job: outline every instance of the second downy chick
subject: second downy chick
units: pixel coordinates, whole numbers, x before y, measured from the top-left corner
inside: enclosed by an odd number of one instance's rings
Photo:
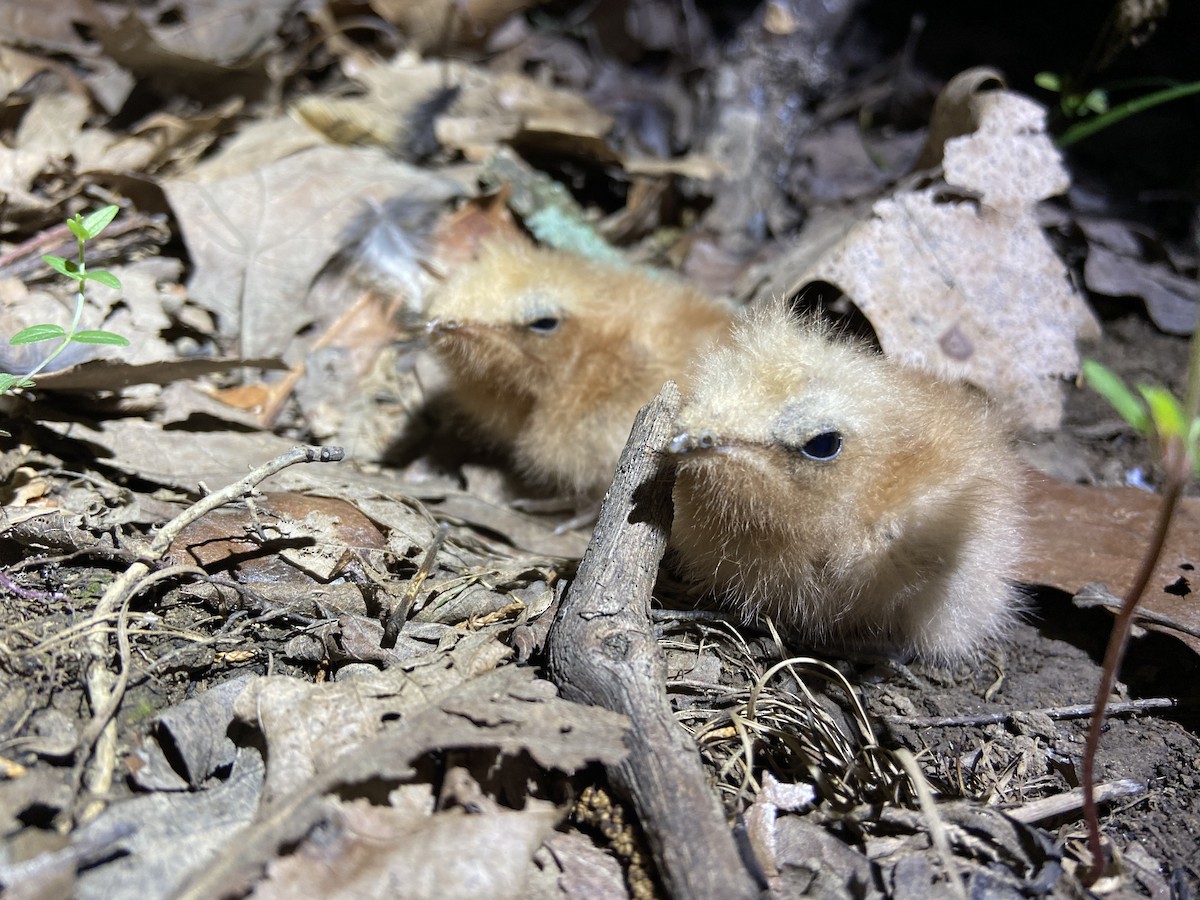
[[[594,263],[571,254],[508,241],[485,245],[477,261],[454,272],[431,302],[428,329],[434,349],[449,373],[451,399],[482,439],[509,449],[523,476],[581,504],[595,502],[608,487],[637,411],[670,379],[679,379],[700,349],[729,335],[732,310],[669,275]]]
[[[824,326],[795,320],[781,303],[753,312],[728,345],[706,355],[694,370],[672,447],[678,459],[672,544],[686,578],[713,591],[748,620],[767,614],[785,629],[816,643],[922,656],[939,662],[968,657],[1003,635],[1020,603],[1008,580],[1020,549],[1020,472],[1001,418],[970,388],[891,361],[864,348],[834,339]]]

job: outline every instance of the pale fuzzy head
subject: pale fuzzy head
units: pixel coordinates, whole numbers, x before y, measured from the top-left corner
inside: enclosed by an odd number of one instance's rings
[[[606,488],[637,410],[652,398],[666,380],[681,376],[687,360],[718,333],[727,332],[730,316],[728,310],[674,278],[638,269],[590,262],[576,255],[509,242],[486,245],[477,261],[454,272],[431,303],[428,329],[433,347],[448,371],[454,404],[486,439],[512,447],[517,465],[529,478],[575,494],[596,495]]]
[[[568,365],[579,352],[581,330],[593,331],[596,317],[595,304],[578,292],[578,276],[560,256],[524,244],[513,242],[485,244],[477,261],[454,271],[430,303],[428,329],[432,344],[454,374],[479,379],[522,394],[537,394],[558,367]]]
[[[1003,580],[1015,558],[1019,525],[1017,472],[1003,429],[971,390],[898,365],[858,345],[839,341],[813,320],[796,322],[781,303],[752,311],[728,345],[706,355],[694,368],[672,447],[678,457],[673,543],[687,577],[716,591],[749,618],[764,612],[818,642],[898,646],[936,659],[962,655],[1001,632],[1012,600]]]
[[[799,441],[807,431],[815,434],[836,426],[844,431],[873,433],[892,398],[880,395],[881,374],[889,363],[857,344],[835,340],[829,326],[815,319],[795,320],[782,303],[768,303],[749,311],[735,330],[732,341],[695,361],[689,373],[690,390],[678,421],[682,430],[708,428],[728,438],[742,437],[757,440],[767,436],[790,443]]]

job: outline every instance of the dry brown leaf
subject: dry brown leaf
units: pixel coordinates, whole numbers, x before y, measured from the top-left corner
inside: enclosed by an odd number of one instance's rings
[[[14,97],[33,77],[44,71],[53,71],[55,67],[49,60],[14,48],[0,45],[0,106],[23,105],[29,102],[29,97],[22,95]],[[4,27],[0,24],[0,34]],[[0,13],[0,22],[4,14]]]
[[[339,238],[369,196],[377,200],[402,193],[431,204],[441,203],[459,192],[454,183],[398,162],[371,148],[315,147],[247,172],[212,182],[170,180],[163,186],[176,214],[197,271],[188,287],[194,301],[217,314],[219,331],[226,340],[236,341],[243,355],[281,355],[314,317],[313,309],[303,300],[315,275],[337,250]]]
[[[334,144],[389,147],[394,145],[399,127],[395,109],[371,96],[361,97],[329,97],[321,95],[311,95],[300,99],[291,107],[290,114]]]
[[[193,492],[201,482],[215,488],[244,478],[248,470],[292,449],[296,443],[268,433],[247,433],[239,430],[223,431],[189,431],[162,428],[160,424],[138,419],[112,419],[95,428],[81,423],[44,422],[44,426],[64,436],[91,444],[93,452],[101,450],[107,467],[185,492]]]
[[[1111,592],[1121,597],[1132,581],[1149,543],[1161,498],[1135,488],[1106,488],[1066,484],[1039,474],[1032,474],[1027,506],[1030,516],[1026,557],[1017,576],[1021,582],[1049,585],[1074,594],[1088,583],[1104,583]],[[1195,631],[1200,631],[1200,605],[1197,601],[1197,568],[1200,564],[1200,498],[1182,499],[1155,573],[1141,602],[1141,608]],[[1200,638],[1177,631],[1171,631],[1200,653]],[[1142,621],[1148,627],[1157,627],[1154,622]]]
[[[278,360],[198,357],[143,363],[128,363],[122,360],[94,360],[77,364],[51,374],[37,376],[38,389],[66,392],[116,391],[131,385],[142,384],[165,385],[179,381],[199,378],[206,375],[226,373],[245,367],[271,370],[284,368]]]
[[[526,76],[516,73],[504,73],[480,90],[465,90],[451,111],[439,117],[434,124],[437,137],[444,146],[459,150],[469,159],[485,160],[498,144],[518,142],[535,144],[539,150],[584,157],[607,163],[618,162],[617,154],[608,146],[606,139],[614,124],[611,116],[598,110],[580,95],[572,91],[547,87]]]
[[[347,74],[362,85],[363,92],[355,96],[334,98],[319,96],[301,98],[290,109],[290,115],[333,143],[370,145],[403,150],[413,138],[424,138],[423,131],[433,126],[428,107],[430,101],[451,87],[461,96],[485,96],[495,77],[479,67],[451,61],[423,60],[410,53],[401,53],[387,63],[368,65],[359,62],[347,68]]]
[[[1095,293],[1116,297],[1137,297],[1142,299],[1151,318],[1162,331],[1174,334],[1191,334],[1194,329],[1197,312],[1197,295],[1195,279],[1182,276],[1164,262],[1155,262],[1148,259],[1139,226],[1116,219],[1080,215],[1075,221],[1088,240],[1088,253],[1084,269],[1084,279],[1089,289]]]
[[[84,124],[91,113],[91,103],[85,95],[71,92],[38,93],[22,118],[13,143],[18,148],[32,150],[45,155],[47,164],[73,153]]]
[[[311,585],[314,579],[327,582],[352,552],[367,557],[375,556],[387,546],[384,536],[374,524],[351,504],[339,499],[275,492],[256,499],[253,506],[226,506],[212,512],[185,528],[171,545],[167,557],[172,563],[200,565],[211,571],[229,568],[232,564],[244,573],[263,563],[269,564],[274,575],[286,578],[278,565],[272,565],[276,555],[292,564],[296,583]],[[262,549],[263,542],[289,544],[283,549]]]
[[[458,265],[476,259],[480,245],[490,240],[514,241],[527,239],[516,224],[507,204],[507,189],[495,193],[469,199],[453,212],[443,216],[436,226],[433,239],[433,256],[438,266],[449,273]]]
[[[1042,430],[1057,427],[1063,410],[1062,380],[1076,372],[1079,360],[1075,341],[1099,337],[1095,318],[1071,284],[1064,265],[1048,243],[1033,212],[1034,201],[1067,185],[1065,171],[1044,129],[1044,112],[1034,103],[1013,93],[986,93],[978,131],[946,142],[946,176],[951,185],[901,190],[875,203],[866,217],[816,218],[787,256],[770,264],[776,271],[758,291],[759,296],[798,296],[813,282],[828,281],[844,291],[870,321],[887,355],[973,382],[1001,400],[1022,423]],[[982,193],[984,203],[970,198]]]
[[[261,383],[234,386],[218,390],[214,395],[220,402],[236,409],[251,412],[257,416],[274,395],[270,386]]]
[[[285,115],[248,124],[235,135],[222,144],[220,152],[202,161],[187,173],[187,182],[214,183],[252,173],[260,168],[310,148],[324,145],[328,142],[318,133],[293,117]]]
[[[242,111],[245,101],[240,97],[232,97],[201,114],[183,117],[165,112],[156,112],[145,118],[131,129],[131,134],[151,144],[155,151],[147,166],[152,172],[168,162],[178,169],[187,169],[220,137],[222,127]]]
[[[1024,96],[1006,91],[989,91],[973,99],[977,124],[973,133],[946,140],[942,163],[947,183],[979,194],[985,207],[1005,215],[1028,216],[1028,208],[1039,201],[1065,192],[1071,183],[1059,153],[1046,129],[1046,113],[1042,106]]]
[[[452,479],[435,483],[404,481],[395,474],[384,471],[369,473],[357,472],[347,467],[315,473],[308,467],[294,467],[277,475],[273,483],[283,489],[304,493],[340,496],[353,502],[367,515],[387,529],[394,541],[399,534],[414,548],[426,548],[435,529],[429,516],[413,513],[413,504],[437,513],[440,518],[466,523],[474,534],[472,548],[493,557],[513,557],[527,559],[531,564],[566,558],[578,558],[586,547],[589,535],[582,529],[558,535],[554,530],[562,516],[527,514],[500,502],[489,502],[475,494],[451,487]],[[394,546],[394,552],[409,556],[403,548]],[[481,564],[485,557],[477,557],[469,565]]]
[[[364,799],[343,803],[332,827],[323,830],[319,838],[305,841],[294,853],[268,865],[268,877],[249,895],[258,900],[286,900],[301,896],[314,896],[336,900],[395,897],[435,900],[469,900],[473,898],[521,898],[527,896],[527,879],[535,852],[563,816],[549,803],[530,800],[523,811],[496,809],[470,815],[459,809],[433,813],[413,808],[412,804],[402,808],[374,806]]]
[[[1142,299],[1153,322],[1163,331],[1171,334],[1190,335],[1195,328],[1197,312],[1196,279],[1177,274],[1163,263],[1153,263],[1114,252],[1104,247],[1092,244],[1089,248],[1084,270],[1084,279],[1089,289],[1096,293],[1114,297],[1137,297]]]
[[[372,676],[333,683],[311,684],[283,676],[262,677],[253,681],[235,703],[235,716],[263,731],[270,761],[264,795],[265,803],[302,789],[317,772],[336,772],[338,759],[357,750],[383,727],[385,720],[410,716],[433,705],[462,687],[467,680],[493,669],[512,652],[490,635],[468,634],[450,652],[431,654],[419,664],[392,668]]]
[[[293,6],[292,0],[199,0],[181,3],[170,0],[160,0],[132,9],[124,5],[96,7],[101,13],[94,25],[95,34],[110,57],[134,71],[194,74],[207,68],[245,67],[279,48],[278,34],[285,17]]]
[[[236,700],[235,716],[262,731],[270,761],[264,800],[268,807],[288,795],[310,788],[316,776],[329,785],[356,783],[367,779],[402,777],[417,756],[435,749],[489,747],[511,755],[523,749],[540,768],[572,772],[593,760],[614,761],[626,755],[623,739],[626,717],[562,700],[551,683],[537,678],[530,669],[499,665],[512,651],[490,634],[467,632],[449,652],[436,652],[375,674],[329,684],[305,684],[286,677],[261,677]]]
[[[999,71],[988,67],[973,67],[954,76],[939,93],[931,113],[926,144],[914,167],[919,170],[931,168],[941,163],[946,142],[952,138],[968,134],[978,127],[980,118],[976,100],[990,91],[1005,87],[1004,77]]]
[[[117,897],[159,897],[172,895],[182,880],[197,868],[210,864],[215,854],[253,820],[261,793],[264,764],[258,752],[243,748],[238,751],[231,774],[208,789],[194,792],[157,792],[139,795],[111,805],[97,818],[75,831],[74,840],[81,841],[106,829],[122,829],[127,833],[120,845],[123,852],[105,866],[97,866],[81,874],[74,896],[80,900],[105,900]]]
[[[517,11],[537,5],[537,0],[443,0],[369,0],[370,7],[384,19],[400,27],[416,48],[422,50],[454,44],[465,44],[475,46],[482,44],[493,29]]]
[[[88,57],[90,48],[76,27],[76,23],[91,23],[94,19],[94,4],[89,0],[63,0],[49,7],[43,0],[6,0],[0,7],[0,42],[26,47],[35,47],[68,55]]]
[[[516,143],[548,152],[621,165],[629,174],[656,177],[676,175],[708,181],[726,173],[719,162],[697,154],[671,159],[643,158],[621,159],[607,142],[613,119],[575,91],[550,88],[520,73],[494,74],[480,67],[445,61],[425,61],[403,53],[385,65],[356,66],[348,73],[365,88],[361,96],[342,98],[308,97],[293,105],[291,113],[333,142],[365,144],[403,149],[431,125],[443,146],[460,151],[470,159],[485,160],[499,144]],[[431,117],[429,103],[450,88],[457,92],[448,108]]]

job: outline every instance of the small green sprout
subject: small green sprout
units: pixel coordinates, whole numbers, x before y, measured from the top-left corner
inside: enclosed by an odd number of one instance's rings
[[[84,252],[86,242],[96,237],[111,223],[118,211],[118,206],[110,205],[86,215],[78,214],[66,221],[67,227],[76,238],[78,251],[77,260],[69,260],[59,256],[43,255],[42,260],[58,273],[77,282],[75,311],[69,330],[54,324],[39,324],[24,329],[9,339],[10,345],[25,345],[51,340],[61,340],[60,344],[28,373],[23,376],[0,372],[0,394],[33,387],[35,376],[42,371],[70,345],[74,343],[121,346],[128,345],[128,340],[120,335],[104,330],[82,330],[78,328],[85,305],[85,284],[92,281],[120,290],[120,280],[105,270],[89,271],[86,266]]]
[[[1050,92],[1060,94],[1060,107],[1064,115],[1069,118],[1075,118],[1090,113],[1098,115],[1108,112],[1108,94],[1104,89],[1095,88],[1084,94],[1066,89],[1063,77],[1053,72],[1043,71],[1034,75],[1034,81],[1037,86]]]
[[[1127,81],[1108,89],[1096,88],[1084,93],[1072,89],[1064,78],[1052,72],[1039,72],[1033,79],[1039,87],[1060,95],[1059,105],[1066,119],[1078,119],[1057,138],[1058,147],[1067,147],[1131,116],[1168,102],[1195,94],[1200,93],[1200,81],[1184,83],[1167,82],[1166,86],[1140,95],[1114,106],[1110,100],[1110,92],[1119,88],[1143,88],[1164,83],[1162,79],[1143,79]]]
[[[1200,453],[1197,448],[1200,441],[1200,418],[1191,418],[1185,411],[1182,403],[1167,389],[1150,385],[1138,385],[1136,394],[1113,372],[1094,360],[1085,360],[1082,365],[1082,374],[1086,383],[1109,402],[1120,416],[1140,433],[1154,440],[1164,454],[1173,446],[1185,454],[1191,474],[1200,476]]]

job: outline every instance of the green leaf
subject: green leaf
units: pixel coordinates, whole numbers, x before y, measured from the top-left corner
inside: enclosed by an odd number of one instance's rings
[[[1098,114],[1108,113],[1109,108],[1107,92],[1098,88],[1092,90],[1083,98],[1082,105],[1091,112]]]
[[[22,376],[18,376],[7,373],[0,373],[0,394],[5,393],[15,388],[22,387],[31,387],[34,382]]]
[[[1109,402],[1121,417],[1140,432],[1148,434],[1152,431],[1152,422],[1144,404],[1124,383],[1119,377],[1106,367],[1093,360],[1085,360],[1082,364],[1081,370],[1084,379],[1092,388]]]
[[[95,271],[89,271],[84,275],[85,280],[92,280],[111,288],[117,289],[121,289],[121,282],[117,277],[104,270],[97,270]]]
[[[115,205],[109,205],[87,215],[83,220],[82,224],[86,234],[86,239],[93,238],[99,235],[111,222],[119,211],[119,207]]]
[[[83,330],[75,333],[72,337],[73,342],[89,344],[98,344],[116,346],[126,346],[130,343],[127,338],[111,332],[100,330]]]
[[[87,240],[90,236],[85,229],[80,216],[76,215],[75,217],[66,220],[66,224],[68,228],[75,237],[80,240]]]
[[[1034,81],[1036,85],[1048,91],[1059,92],[1062,88],[1062,80],[1058,74],[1046,71],[1037,73],[1034,77]]]
[[[11,337],[9,343],[13,345],[31,344],[47,340],[66,337],[67,332],[61,326],[49,324],[33,325],[22,330]]]
[[[78,272],[78,263],[58,256],[48,255],[42,255],[42,260],[49,266],[60,274],[79,281],[83,281],[83,276]]]
[[[1187,418],[1180,403],[1168,389],[1154,386],[1139,385],[1138,389],[1148,404],[1154,426],[1161,440],[1165,441],[1172,438],[1185,439],[1188,431]]]

